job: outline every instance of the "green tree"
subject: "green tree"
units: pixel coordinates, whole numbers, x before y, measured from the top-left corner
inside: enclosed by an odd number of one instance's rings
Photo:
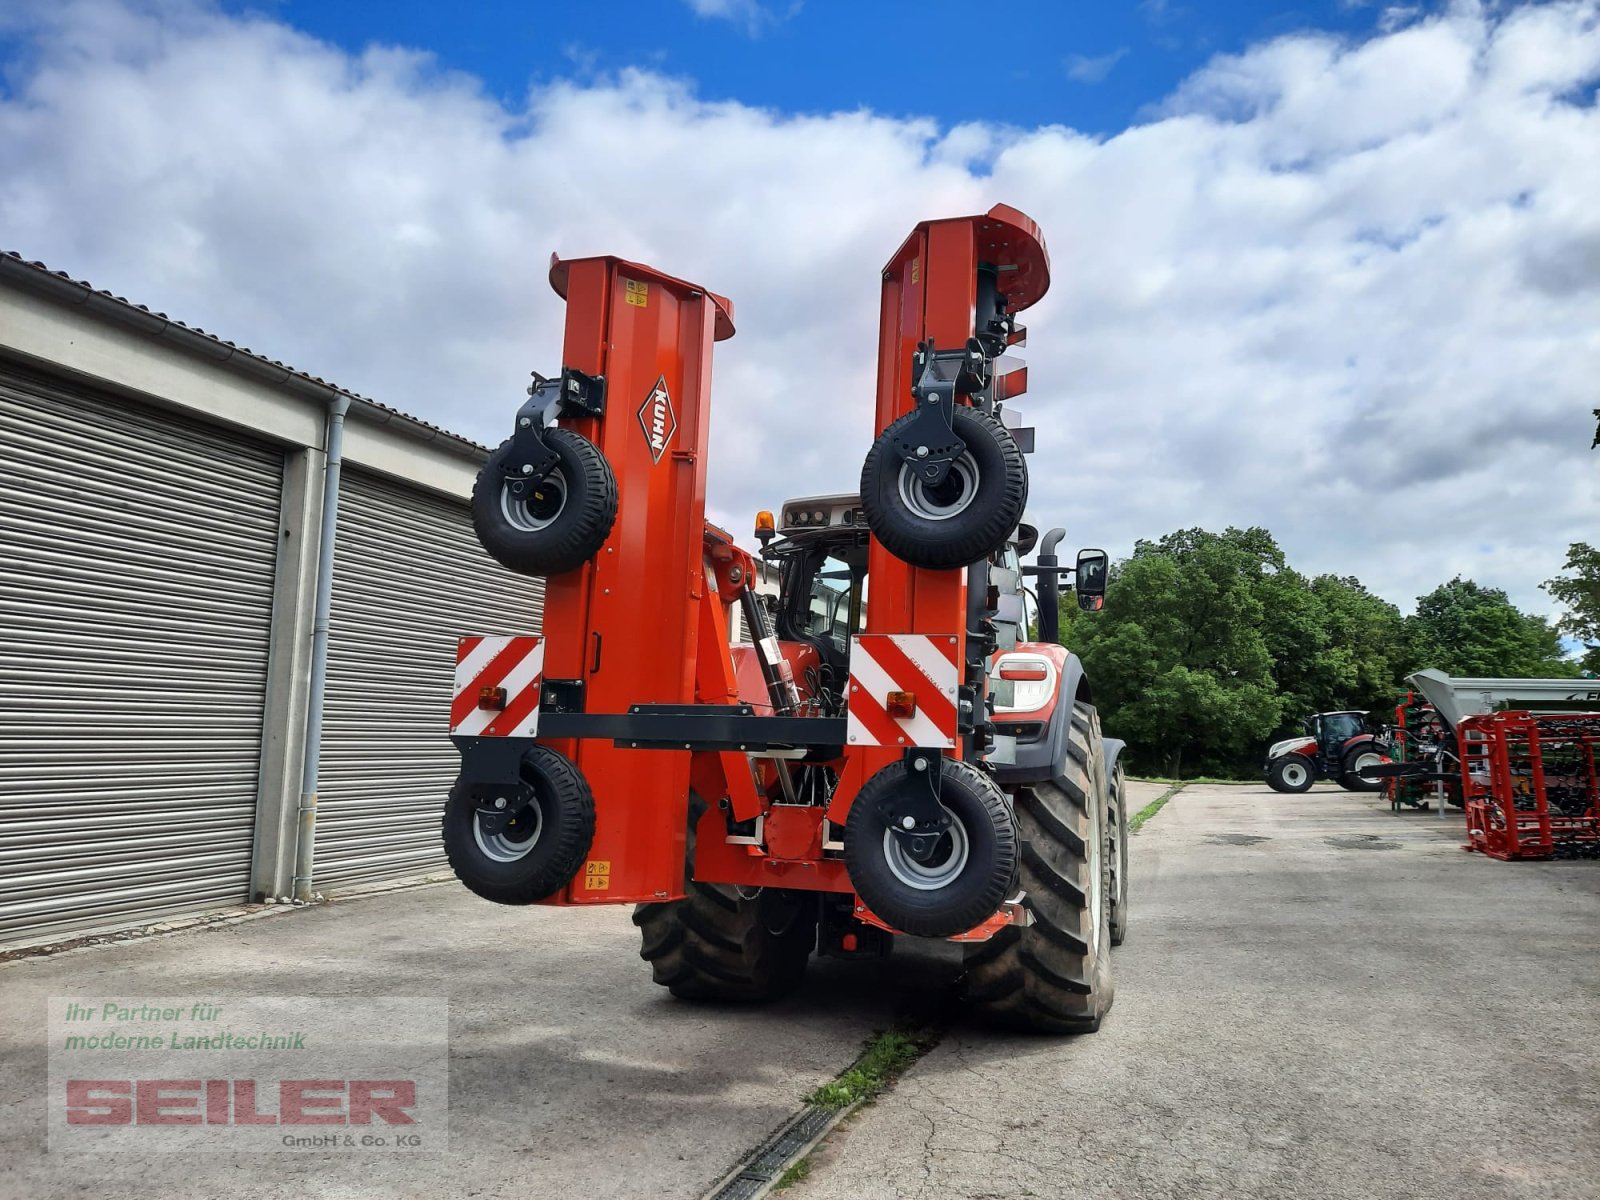
[[[1152,542],[1139,541],[1131,558],[1119,563],[1109,579],[1104,609],[1094,614],[1067,613],[1063,637],[1082,656],[1107,728],[1129,741],[1135,760],[1176,775],[1186,768],[1233,770],[1277,724],[1280,706],[1264,629],[1265,611],[1256,589],[1277,548],[1263,530],[1229,530],[1221,536],[1192,528]]]
[[[1170,773],[1239,773],[1257,768],[1264,744],[1276,730],[1292,730],[1309,713],[1349,709],[1389,711],[1404,674],[1427,666],[1466,676],[1557,676],[1577,674],[1575,665],[1563,659],[1558,631],[1545,619],[1518,611],[1503,592],[1458,577],[1421,598],[1409,618],[1350,576],[1322,575],[1311,579],[1292,569],[1268,530],[1230,528],[1219,534],[1195,528],[1137,543],[1132,556],[1113,565],[1103,610],[1080,613],[1070,592],[1062,598],[1062,641],[1082,656],[1108,731],[1128,741],[1134,763]],[[1545,585],[1571,610],[1560,628],[1585,640],[1600,666],[1600,552],[1580,543],[1569,552],[1569,577]]]
[[[1557,623],[1557,630],[1581,641],[1586,649],[1580,664],[1584,669],[1600,673],[1600,551],[1583,542],[1570,544],[1563,570],[1571,573],[1547,581],[1541,586],[1568,610]]]
[[[1321,623],[1328,640],[1318,659],[1316,703],[1310,711],[1329,711],[1347,709],[1389,709],[1408,661],[1404,619],[1399,609],[1368,591],[1357,578],[1321,575],[1311,581],[1308,588],[1319,606]]]
[[[1501,589],[1487,588],[1459,576],[1418,600],[1416,613],[1406,621],[1410,669],[1432,667],[1453,675],[1472,677],[1505,677],[1576,676],[1578,667],[1563,657],[1558,633],[1547,619],[1519,611]]]

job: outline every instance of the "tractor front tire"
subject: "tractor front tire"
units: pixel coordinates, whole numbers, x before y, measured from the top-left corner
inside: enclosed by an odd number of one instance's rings
[[[1110,953],[1112,938],[1110,807],[1098,716],[1092,705],[1075,704],[1065,773],[1053,781],[1019,785],[1013,796],[1022,842],[1021,882],[1033,924],[1006,927],[989,940],[967,949],[964,997],[982,1015],[1006,1027],[1053,1034],[1095,1032],[1115,998]]]
[[[691,798],[684,899],[636,905],[632,920],[643,936],[640,956],[651,965],[653,980],[681,1000],[755,1002],[774,1000],[794,990],[802,980],[815,945],[818,917],[815,893],[759,887],[752,896],[737,887],[699,882],[693,878],[695,831],[706,804],[696,796]]]
[[[971,407],[959,404],[954,410],[953,429],[967,449],[952,466],[944,482],[935,488],[924,483],[910,461],[902,459],[895,445],[905,427],[918,418],[913,412],[889,425],[875,442],[866,457],[861,478],[862,506],[872,533],[893,555],[917,567],[941,570],[963,568],[999,550],[1022,518],[1029,490],[1026,462],[1010,432],[996,418]]]
[[[552,427],[543,431],[543,439],[558,458],[557,466],[522,499],[512,495],[503,470],[510,455],[511,441],[504,442],[490,457],[478,475],[470,498],[474,530],[487,553],[507,569],[524,575],[551,576],[574,570],[597,554],[612,530],[618,507],[618,488],[612,469],[596,446],[573,431]]]
[[[511,815],[503,829],[491,834],[484,827],[484,815],[465,785],[458,782],[447,797],[442,819],[442,836],[447,859],[462,884],[482,898],[506,905],[529,905],[548,898],[562,890],[581,869],[593,840],[596,807],[589,786],[577,768],[561,754],[540,744],[529,748],[521,763],[522,788],[508,798]]]
[[[1364,765],[1374,765],[1383,761],[1385,757],[1372,742],[1352,747],[1346,754],[1343,761],[1340,783],[1348,790],[1359,792],[1376,792],[1384,790],[1387,781],[1380,779],[1366,779],[1360,775],[1359,768]]]
[[[928,788],[927,780],[912,777],[899,762],[881,769],[868,780],[852,802],[845,826],[844,859],[850,882],[871,912],[897,930],[915,936],[942,938],[966,932],[989,918],[1015,893],[1018,864],[1018,827],[1006,796],[988,775],[964,761],[944,757],[932,749],[926,755],[941,767],[940,803],[951,822],[926,863],[911,857],[878,810],[884,798],[896,788]]]
[[[1308,791],[1315,782],[1315,769],[1309,759],[1299,754],[1284,754],[1274,759],[1267,770],[1266,783],[1274,790],[1281,793],[1296,794]]]
[[[1111,912],[1110,922],[1111,944],[1118,947],[1125,941],[1129,917],[1129,818],[1124,770],[1119,762],[1110,776],[1108,798],[1111,811],[1108,828],[1113,839],[1110,861],[1112,873],[1112,884],[1109,892]]]

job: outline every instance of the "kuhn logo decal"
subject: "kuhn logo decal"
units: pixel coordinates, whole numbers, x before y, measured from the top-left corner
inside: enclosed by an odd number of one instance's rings
[[[675,434],[677,426],[677,419],[663,374],[638,411],[638,421],[651,451],[653,462],[658,464]]]

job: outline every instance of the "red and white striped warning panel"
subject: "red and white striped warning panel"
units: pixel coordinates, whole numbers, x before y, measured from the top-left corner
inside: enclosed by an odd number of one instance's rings
[[[957,728],[958,647],[956,637],[914,634],[870,634],[853,637],[850,663],[847,739],[852,746],[954,748]]]
[[[450,732],[464,736],[506,736],[531,737],[536,735],[543,678],[544,649],[542,636],[468,636],[459,639]]]

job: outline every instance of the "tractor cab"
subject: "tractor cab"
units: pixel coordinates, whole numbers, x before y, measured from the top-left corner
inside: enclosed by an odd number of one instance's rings
[[[781,654],[791,668],[801,703],[823,713],[844,712],[853,638],[867,630],[869,534],[858,493],[792,498],[775,513],[759,512],[756,524],[763,563],[777,571],[777,591],[763,598]],[[1061,566],[1054,552],[1064,532],[1050,529],[1041,540],[1038,527],[1025,517],[988,561],[986,569],[990,606],[987,622],[993,637],[987,685],[993,721],[1003,740],[991,754],[991,761],[1011,762],[1013,726],[1020,723],[1036,742],[1045,728],[1037,713],[1053,711],[1058,683],[1077,695],[1082,664],[1059,646],[1057,608],[1063,577],[1073,577],[1080,607],[1096,608],[1105,586],[1106,553],[1085,549],[1071,566]],[[751,649],[736,649],[744,696],[760,706],[761,685]],[[1038,640],[1030,639],[1029,600],[1037,623]],[[1040,551],[1037,566],[1022,563],[1037,547]],[[1041,741],[1036,756],[1055,752]]]
[[[816,675],[795,679],[803,695],[818,700],[827,711],[840,706],[847,679],[851,638],[864,630],[867,562],[869,533],[856,495],[794,498],[783,505],[778,514],[760,513],[756,531],[763,544],[761,558],[777,571],[777,594],[765,596],[774,632],[781,645],[802,647],[817,658]]]
[[[1315,740],[1317,757],[1322,761],[1326,774],[1337,774],[1338,766],[1342,763],[1349,741],[1367,732],[1365,713],[1360,711],[1342,711],[1317,714],[1304,719],[1303,726]]]
[[[830,668],[830,677],[845,680],[851,638],[865,630],[868,591],[867,570],[870,537],[858,493],[789,499],[776,514],[758,513],[756,533],[763,544],[761,558],[778,568],[777,597],[768,596],[775,633],[781,642],[800,642],[811,646]],[[1056,587],[1046,587],[1047,603],[1025,586],[1025,576],[1052,570],[1052,582],[1075,571],[1055,568],[1053,550],[1061,531],[1053,531],[1048,548],[1050,567],[1024,567],[1021,560],[1039,544],[1038,528],[1025,518],[991,558],[988,574],[994,605],[991,617],[997,650],[1008,651],[1029,640],[1028,601],[1033,599],[1043,641],[1055,641],[1054,632],[1043,627],[1055,613]],[[1097,600],[1104,589],[1104,552],[1087,550],[1079,558],[1075,572],[1091,578],[1087,587],[1079,587]]]

